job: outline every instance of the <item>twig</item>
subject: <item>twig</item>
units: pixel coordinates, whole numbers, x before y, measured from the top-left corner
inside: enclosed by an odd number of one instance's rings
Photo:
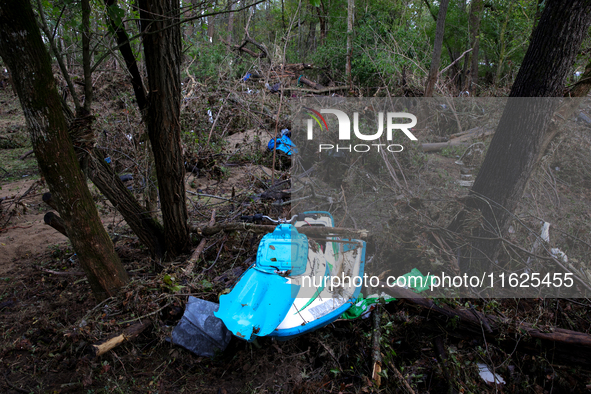
[[[8,373],[5,373],[4,375],[7,385],[12,389],[20,393],[24,393],[27,394],[31,392],[28,390],[22,389],[15,386],[8,380]]]
[[[219,196],[202,193],[198,193],[190,191],[187,191],[187,193],[194,195],[200,196],[213,198],[228,201],[232,201],[232,199]]]
[[[19,157],[20,160],[23,160],[30,155],[34,153],[34,150],[30,150]]]
[[[472,48],[469,49],[465,51],[456,59],[449,65],[439,72],[439,74],[442,74],[454,65],[460,60],[461,60],[464,55],[472,51],[474,49]]]
[[[216,258],[212,264],[211,266],[204,270],[204,272],[206,272],[210,270],[214,267],[218,260],[222,250],[225,243],[226,238],[224,238],[216,256]]]
[[[56,271],[48,269],[35,265],[34,264],[34,268],[43,272],[49,273],[54,275],[63,276],[82,276],[86,274],[84,272],[74,271]]]
[[[276,119],[275,131],[274,142],[273,157],[272,164],[271,185],[275,184],[274,183],[275,166],[276,162],[276,154],[278,142],[277,140],[278,136],[278,128],[280,115],[281,111],[283,96],[283,87],[281,90],[279,106]]]
[[[226,101],[223,102],[218,112],[210,130],[208,137],[207,144],[209,144],[214,128],[217,123],[219,117],[227,99],[229,98],[230,94],[228,94],[227,98],[226,96]]]
[[[7,209],[8,211],[12,206],[13,204],[17,204],[32,191],[33,191],[35,187],[42,183],[40,182],[42,181],[36,181],[20,196],[18,198],[11,202]],[[3,225],[0,225],[0,228],[5,228],[8,224],[14,215],[16,210],[12,210],[12,211]]]
[[[409,394],[415,394],[414,390],[412,388],[407,381],[400,372],[391,361],[389,364],[394,373],[396,377],[404,386]]]

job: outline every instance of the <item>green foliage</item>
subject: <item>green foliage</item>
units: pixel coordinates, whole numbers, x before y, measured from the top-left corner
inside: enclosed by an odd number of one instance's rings
[[[233,56],[229,54],[224,44],[220,43],[216,43],[212,44],[207,42],[200,42],[187,51],[187,55],[195,61],[189,66],[189,71],[198,81],[215,81],[219,78],[229,77],[233,78],[240,74],[241,70],[240,64],[234,68],[233,60]]]
[[[169,291],[174,293],[179,291],[185,287],[181,285],[177,284],[176,279],[168,274],[165,274],[162,279],[163,285],[162,283],[162,287],[166,288]]]
[[[123,26],[123,18],[125,17],[125,13],[124,10],[119,7],[117,3],[115,3],[110,6],[107,7],[107,12],[108,16],[118,28],[124,27]],[[110,30],[111,26],[109,26]]]
[[[463,146],[447,146],[449,147],[445,147],[440,151],[440,155],[446,157],[454,158],[458,158],[463,154],[467,147]]]

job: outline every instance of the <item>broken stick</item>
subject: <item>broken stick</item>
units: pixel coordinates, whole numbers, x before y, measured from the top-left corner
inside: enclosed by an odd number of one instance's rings
[[[206,239],[207,238],[203,237],[198,246],[193,253],[190,258],[187,262],[187,266],[184,271],[185,275],[189,275],[193,271],[194,267],[205,247],[206,243]],[[209,228],[215,224],[215,215],[216,211],[214,208],[212,211],[211,218],[208,224]]]
[[[95,358],[100,356],[104,354],[110,350],[120,345],[126,341],[128,341],[136,337],[152,324],[152,321],[147,321],[143,323],[138,323],[131,326],[116,336],[104,341],[91,345],[91,352],[90,357]]]
[[[373,322],[372,345],[372,359],[373,363],[372,378],[375,382],[377,388],[379,388],[381,384],[381,376],[380,374],[382,370],[382,362],[380,342],[381,336],[381,306],[379,302],[375,307],[373,314]]]

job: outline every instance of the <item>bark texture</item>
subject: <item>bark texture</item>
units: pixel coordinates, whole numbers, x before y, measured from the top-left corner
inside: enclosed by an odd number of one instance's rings
[[[353,90],[352,77],[352,67],[351,69],[352,58],[353,44],[352,46],[353,36],[354,14],[355,5],[354,0],[348,0],[347,33],[346,63],[346,76],[347,82],[351,91]]]
[[[89,155],[88,164],[88,176],[101,192],[123,216],[126,222],[137,236],[142,244],[146,246],[154,257],[161,259],[164,255],[164,234],[162,226],[137,200],[126,187],[105,161],[103,155],[98,150],[94,150],[92,155]]]
[[[1,0],[0,5],[0,54],[10,70],[27,122],[36,157],[41,171],[49,187],[74,249],[87,276],[90,285],[97,299],[102,299],[115,294],[117,290],[128,282],[128,277],[103,226],[89,191],[68,134],[68,125],[62,111],[62,106],[52,73],[50,59],[41,38],[29,0]]]
[[[436,25],[436,29],[434,47],[433,55],[427,82],[425,90],[424,97],[432,97],[434,88],[438,77],[444,36],[445,24],[445,19],[449,2],[449,0],[441,0]]]
[[[170,0],[140,0],[139,2],[145,59],[148,77],[148,110],[146,117],[148,132],[154,155],[163,218],[166,250],[172,256],[186,252],[191,244],[187,223],[188,216],[185,199],[185,186],[184,181],[185,169],[181,146],[180,104],[181,92],[180,66],[182,61],[181,53],[180,10],[178,1]]]
[[[116,0],[105,0],[105,4],[107,7],[107,17],[112,29],[115,33],[120,52],[126,64],[126,66],[131,76],[131,80],[138,106],[142,115],[144,114],[147,106],[147,101],[145,92],[140,73],[129,41],[128,36],[122,23],[118,23],[114,17],[113,18],[115,7],[117,7]]]
[[[556,108],[557,100],[548,98],[562,96],[567,74],[571,68],[583,39],[591,22],[591,0],[574,0],[570,1],[548,0],[510,94],[509,99],[480,171],[467,201],[467,209],[481,212],[480,225],[470,230],[472,238],[471,247],[461,263],[461,268],[466,269],[469,261],[470,271],[480,271],[483,267],[482,262],[495,262],[500,248],[500,237],[504,236],[542,149],[546,132]],[[464,210],[449,227],[454,230],[468,227]],[[526,100],[519,97],[531,97]]]
[[[470,41],[472,52],[467,56],[466,63],[470,68],[470,73],[466,80],[466,89],[471,92],[475,92],[477,87],[478,81],[479,63],[478,59],[479,49],[479,42],[480,22],[481,22],[484,5],[483,0],[473,0],[470,6],[469,25],[470,23]]]

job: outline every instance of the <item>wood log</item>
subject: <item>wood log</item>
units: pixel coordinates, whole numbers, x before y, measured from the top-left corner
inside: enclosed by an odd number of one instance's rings
[[[405,303],[421,308],[430,317],[446,320],[453,320],[457,327],[450,334],[467,333],[472,336],[476,335],[485,337],[487,341],[494,343],[510,352],[516,348],[527,353],[537,355],[546,351],[552,354],[551,358],[555,364],[578,365],[585,365],[591,367],[591,334],[553,327],[541,327],[525,322],[517,322],[510,319],[481,313],[473,309],[457,309],[443,303],[436,304],[432,299],[422,298],[417,294],[409,290],[399,287],[391,287],[380,281],[380,289],[394,297],[402,299]]]
[[[48,225],[52,227],[59,232],[68,237],[63,220],[57,215],[53,212],[49,212],[45,214],[44,218],[44,222]]]
[[[455,134],[456,137],[446,142],[428,143],[421,144],[421,147],[424,152],[436,152],[441,150],[447,147],[458,146],[463,146],[467,147],[471,144],[466,141],[470,140],[470,139],[488,136],[494,134],[495,130],[486,130],[482,128],[475,128],[467,131]]]
[[[96,358],[104,354],[110,350],[120,345],[125,342],[130,340],[136,337],[152,324],[151,320],[141,323],[137,323],[131,326],[125,330],[121,333],[109,339],[99,342],[90,346],[90,358]]]
[[[203,236],[210,236],[223,231],[229,232],[232,231],[250,231],[256,233],[272,233],[276,227],[275,225],[263,225],[248,223],[229,223],[227,224],[220,224],[212,226],[198,227],[192,227],[191,232],[199,234]],[[366,239],[368,236],[368,230],[358,230],[346,228],[332,227],[307,227],[300,227],[296,230],[302,234],[312,237],[346,237],[358,239]]]
[[[312,81],[303,76],[298,77],[298,79],[300,80],[298,81],[308,86],[317,90],[321,90],[326,88],[322,85],[318,83]]]
[[[306,69],[311,69],[315,68],[313,64],[303,63],[296,63],[292,64],[287,64],[283,65],[283,69],[286,70],[293,72],[300,72]]]

